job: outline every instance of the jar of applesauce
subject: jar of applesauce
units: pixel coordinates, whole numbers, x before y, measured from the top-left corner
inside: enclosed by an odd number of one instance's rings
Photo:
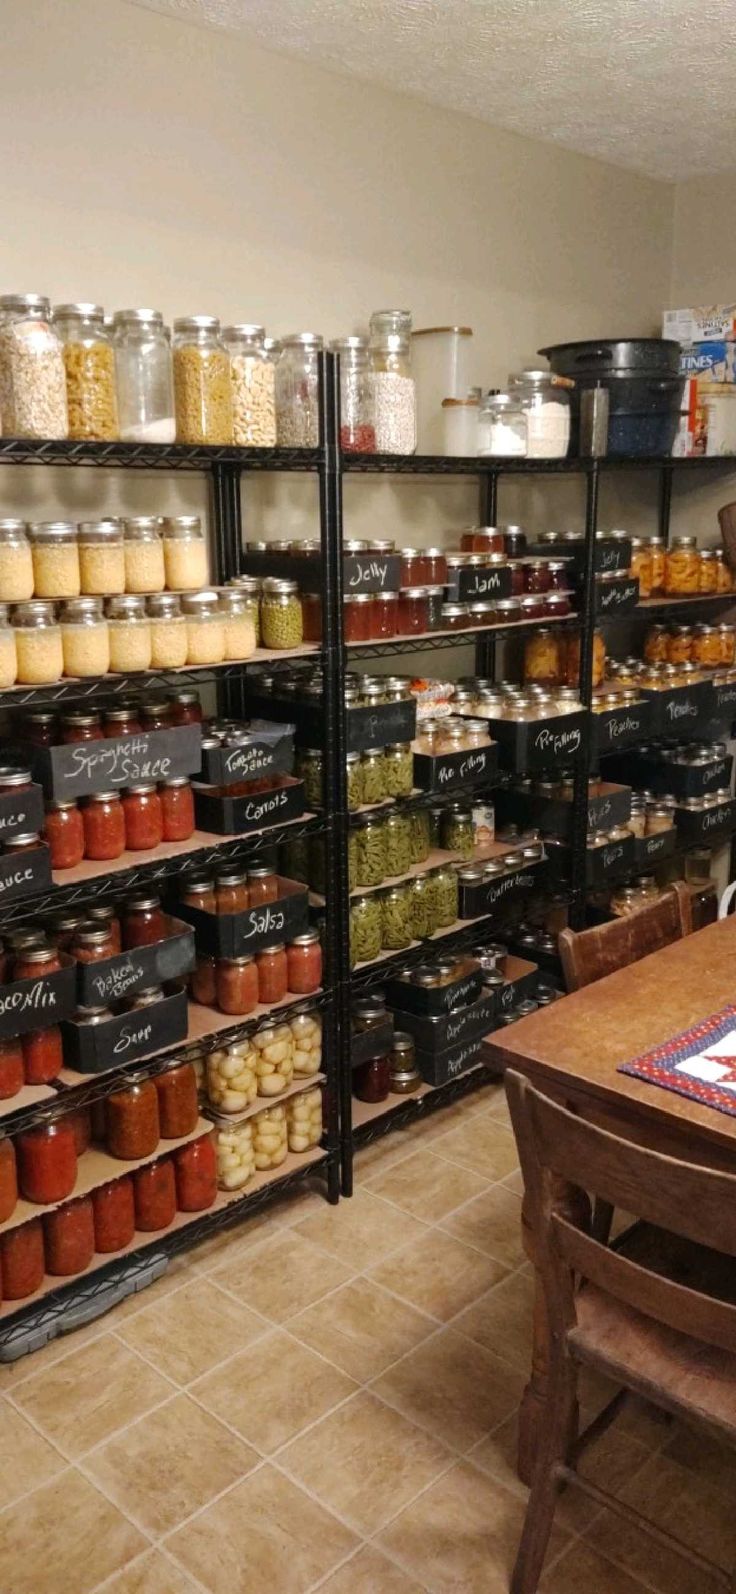
[[[650,544],[648,540],[640,537],[631,537],[631,560],[629,574],[632,578],[637,578],[639,582],[639,600],[650,598],[652,590],[652,557]]]
[[[540,627],[529,635],[525,641],[523,675],[525,683],[556,685],[563,684],[565,678],[564,659],[561,645],[562,639],[555,631],[547,627]]]
[[[643,652],[644,659],[648,663],[658,663],[667,662],[669,633],[666,625],[658,624],[650,627],[646,635]]]
[[[13,614],[17,660],[17,679],[20,684],[31,685],[42,685],[54,683],[61,679],[64,667],[61,630],[56,620],[55,604],[49,602],[33,601],[17,605]]]
[[[671,628],[667,643],[667,662],[675,665],[690,661],[693,657],[694,634],[693,627],[688,625],[676,625]]]
[[[665,594],[675,596],[696,594],[699,587],[699,562],[696,538],[692,536],[681,536],[674,539],[666,553],[665,576]]]

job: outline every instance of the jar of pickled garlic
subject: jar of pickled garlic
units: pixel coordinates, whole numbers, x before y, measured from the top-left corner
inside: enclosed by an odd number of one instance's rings
[[[210,1053],[206,1060],[206,1095],[212,1105],[225,1114],[241,1112],[255,1100],[258,1092],[256,1072],[258,1056],[253,1037],[249,1037],[230,1046]]]
[[[651,545],[649,540],[639,537],[631,537],[631,558],[629,574],[632,578],[637,578],[639,582],[639,597],[641,601],[648,598],[652,595],[653,573]]]
[[[666,662],[668,657],[668,647],[669,633],[666,625],[658,624],[650,627],[647,632],[645,639],[643,653],[644,658],[649,664]]]
[[[10,623],[9,616],[9,606],[5,603],[0,603],[0,689],[4,689],[14,685],[17,681],[18,669],[16,641],[16,634]]]
[[[691,625],[674,625],[668,634],[667,647],[667,663],[676,665],[688,662],[694,657],[694,631]]]
[[[564,652],[564,638],[550,628],[541,627],[527,635],[524,647],[523,677],[525,682],[559,686],[565,681]]]
[[[700,568],[696,538],[692,536],[681,536],[673,539],[666,553],[665,572],[665,594],[675,596],[696,594],[699,589],[699,572]]]
[[[110,670],[115,673],[127,674],[150,670],[152,652],[151,623],[145,607],[145,599],[135,596],[117,596],[108,600],[107,611],[110,654]]]
[[[233,421],[230,359],[221,339],[219,318],[212,316],[195,315],[176,319],[173,324],[173,374],[177,441],[181,443],[211,445],[232,443],[233,439]]]
[[[163,517],[161,524],[166,583],[168,589],[174,591],[196,591],[206,587],[209,580],[209,566],[207,546],[201,521],[198,516]]]
[[[186,622],[187,640],[187,664],[193,665],[218,664],[225,660],[226,634],[225,618],[219,606],[217,593],[212,591],[183,594],[181,602]]]
[[[318,1010],[305,1006],[295,1010],[288,1022],[294,1045],[293,1064],[295,1077],[311,1077],[320,1071],[322,1058],[322,1025],[321,1016]]]
[[[187,624],[186,618],[182,613],[178,595],[160,592],[147,597],[146,608],[150,623],[151,649],[151,669],[170,669],[182,667],[187,663],[188,647]]]
[[[103,306],[89,303],[56,305],[53,314],[53,324],[62,341],[62,353],[65,371],[70,439],[113,442],[119,436],[115,360],[111,334],[106,327]]]
[[[6,518],[0,520],[0,598],[4,603],[25,601],[33,597],[34,589],[33,561],[26,523],[18,519]]]
[[[123,522],[123,544],[125,579],[124,590],[131,594],[145,594],[162,592],[165,584],[164,551],[159,518],[154,516],[127,517]]]
[[[718,628],[712,625],[702,624],[695,628],[693,636],[692,659],[699,665],[711,667],[718,667],[721,663],[721,640]]]
[[[238,1125],[216,1125],[214,1132],[218,1188],[231,1191],[243,1188],[254,1176],[256,1169],[252,1119]]]
[[[280,1166],[285,1160],[288,1150],[288,1140],[286,1114],[284,1105],[276,1103],[270,1108],[254,1116],[252,1120],[253,1140],[256,1170],[263,1171]]]
[[[76,525],[70,521],[36,522],[29,526],[28,533],[31,544],[35,597],[45,599],[59,599],[80,596],[80,572]]]
[[[106,518],[96,521],[81,522],[78,528],[78,545],[81,593],[92,596],[108,596],[125,592],[125,567],[122,523],[117,519]]]
[[[715,550],[709,549],[704,549],[698,551],[698,591],[703,594],[710,595],[715,594],[718,589],[718,571]]]
[[[714,550],[717,572],[717,589],[718,593],[731,591],[733,587],[732,575],[729,567],[726,561],[724,549],[719,548]]]
[[[99,598],[84,597],[67,601],[61,609],[61,633],[64,674],[71,677],[95,677],[105,675],[110,668],[110,652],[108,624]]]
[[[736,656],[736,627],[728,624],[723,624],[718,627],[720,650],[720,665],[732,665]]]
[[[281,1094],[292,1083],[294,1071],[294,1039],[289,1024],[272,1021],[265,1025],[254,1034],[253,1041],[256,1054],[257,1091],[259,1096],[273,1096]]]
[[[293,1096],[286,1104],[288,1144],[289,1150],[298,1153],[303,1152],[320,1143],[322,1136],[322,1090],[318,1087]]]
[[[250,658],[258,645],[254,621],[252,600],[249,595],[236,588],[230,588],[219,592],[219,608],[224,620],[225,646],[225,659],[230,662]]]
[[[20,604],[15,608],[12,619],[15,637],[18,682],[25,685],[42,685],[54,683],[60,680],[64,669],[64,661],[61,630],[56,620],[55,605],[50,602],[33,601]]]
[[[568,635],[566,653],[566,685],[571,688],[577,688],[579,684],[581,637],[579,631]],[[594,631],[591,682],[593,688],[599,687],[605,678],[606,654],[605,642],[602,631],[596,627]]]

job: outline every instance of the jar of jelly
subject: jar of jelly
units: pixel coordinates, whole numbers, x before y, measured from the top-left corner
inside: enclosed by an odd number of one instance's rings
[[[2,1137],[0,1141],[0,1223],[4,1223],[12,1214],[16,1207],[18,1195],[16,1156],[13,1141],[7,1137]]]
[[[191,1133],[196,1127],[198,1119],[198,1095],[196,1073],[191,1063],[179,1062],[154,1077],[153,1082],[158,1095],[160,1134],[163,1139],[176,1139]]]
[[[190,780],[185,776],[171,778],[161,783],[158,788],[161,813],[162,837],[163,842],[181,841],[190,839],[195,829],[195,819],[194,798]]]
[[[90,1196],[84,1196],[43,1216],[42,1221],[46,1272],[53,1276],[72,1276],[83,1272],[89,1265],[94,1254],[94,1228],[92,1200]]]
[[[86,801],[82,811],[85,845],[85,857],[89,860],[110,861],[119,858],[125,850],[125,822],[123,809],[119,793],[115,791],[107,791],[91,795]]]
[[[100,1186],[92,1192],[92,1201],[95,1251],[102,1254],[109,1254],[123,1249],[133,1241],[135,1230],[135,1212],[133,1179],[129,1174],[121,1178]]]
[[[213,1205],[217,1192],[217,1162],[215,1148],[211,1137],[207,1135],[174,1152],[173,1158],[177,1206],[179,1211],[192,1212],[205,1210]]]
[[[364,643],[369,641],[371,636],[372,595],[367,593],[345,594],[343,601],[344,631],[344,639],[346,643]]]
[[[46,814],[44,828],[44,838],[49,848],[52,869],[65,869],[77,866],[84,858],[85,844],[83,817],[75,799],[59,800],[46,802]]]
[[[174,1168],[168,1156],[136,1170],[133,1175],[135,1229],[141,1232],[154,1232],[169,1227],[176,1214],[176,1184]]]
[[[398,627],[398,593],[394,591],[384,591],[373,594],[370,610],[370,640],[384,640],[389,639],[397,635]]]
[[[460,546],[462,551],[473,552],[485,554],[505,552],[505,534],[499,527],[472,527],[461,533]]]
[[[73,1192],[77,1174],[77,1161],[73,1126],[61,1116],[36,1128],[20,1133],[16,1139],[16,1153],[18,1161],[18,1182],[20,1193],[26,1200],[40,1204],[49,1204],[65,1200]]]
[[[400,550],[400,585],[409,587],[420,584],[424,581],[423,571],[424,567],[422,551],[408,547]]]
[[[251,1013],[262,999],[260,995],[260,982],[255,960],[251,954],[230,958],[217,958],[215,965],[216,1002],[221,1011],[227,1014],[242,1016]]]
[[[142,1074],[129,1075],[125,1088],[116,1091],[106,1097],[104,1102],[105,1142],[108,1154],[121,1160],[139,1160],[155,1151],[160,1139],[160,1126],[157,1089],[153,1081]]]
[[[5,1301],[26,1299],[38,1290],[43,1282],[45,1267],[42,1223],[40,1216],[0,1236],[0,1296]]]
[[[287,948],[287,968],[288,990],[294,994],[310,994],[319,989],[322,977],[322,950],[318,930],[310,930],[294,938]]]
[[[549,591],[551,586],[551,577],[547,560],[524,559],[523,563],[524,573],[525,591],[531,594],[543,594]]]
[[[281,943],[265,948],[255,955],[258,983],[258,1001],[264,1004],[272,1004],[282,1000],[289,990],[288,975],[288,962],[285,945]],[[296,994],[302,994],[297,990]]]
[[[165,938],[168,928],[168,917],[164,914],[159,896],[151,894],[128,898],[125,904],[122,926],[123,947],[127,951],[141,946],[153,944]]]

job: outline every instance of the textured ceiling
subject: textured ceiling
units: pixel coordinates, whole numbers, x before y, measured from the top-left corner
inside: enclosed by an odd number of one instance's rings
[[[399,90],[512,131],[551,142],[669,181],[736,167],[736,5],[733,0],[133,0],[138,4],[191,23],[241,31],[269,48]]]

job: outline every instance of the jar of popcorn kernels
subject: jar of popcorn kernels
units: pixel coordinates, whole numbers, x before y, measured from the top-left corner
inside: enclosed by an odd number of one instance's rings
[[[322,1116],[322,1090],[318,1087],[295,1096],[286,1102],[288,1146],[292,1152],[303,1152],[320,1143],[323,1129]]]
[[[218,1188],[229,1192],[243,1188],[255,1174],[256,1166],[253,1131],[253,1120],[247,1120],[243,1123],[230,1125],[217,1124],[214,1134],[216,1156]]]
[[[286,1158],[288,1150],[288,1139],[286,1113],[284,1104],[276,1104],[253,1117],[252,1121],[255,1162],[257,1171],[265,1171],[280,1166]]]

